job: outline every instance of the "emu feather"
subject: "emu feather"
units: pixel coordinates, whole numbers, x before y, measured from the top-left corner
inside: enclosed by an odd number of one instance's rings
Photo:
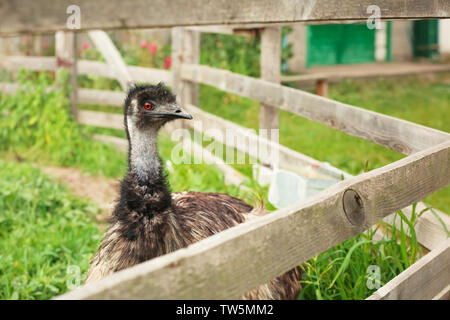
[[[175,96],[161,83],[156,86],[136,86],[129,91],[124,108],[124,123],[129,143],[128,169],[120,187],[120,195],[110,221],[110,225],[96,254],[93,258],[85,282],[89,283],[105,277],[115,272],[135,265],[153,258],[172,252],[238,224],[268,213],[261,207],[253,207],[241,200],[225,194],[189,192],[171,193],[158,152],[157,143],[158,130],[167,122],[178,118],[191,119],[193,118],[177,105]],[[240,299],[295,299],[300,291],[300,270],[296,268],[242,295]]]

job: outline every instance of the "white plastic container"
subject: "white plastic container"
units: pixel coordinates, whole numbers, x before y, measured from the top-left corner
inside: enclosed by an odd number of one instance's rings
[[[307,180],[301,176],[290,171],[285,170],[281,169],[274,169],[268,194],[268,200],[277,208],[282,208],[301,201],[305,199],[306,196]]]

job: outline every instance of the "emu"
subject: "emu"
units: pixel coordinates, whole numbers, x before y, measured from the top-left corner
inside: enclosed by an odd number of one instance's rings
[[[200,240],[250,219],[268,213],[261,207],[254,208],[245,202],[225,194],[190,192],[171,193],[157,148],[157,137],[159,129],[167,122],[176,119],[192,119],[191,115],[184,111],[176,102],[176,98],[162,82],[157,85],[136,85],[129,90],[124,106],[124,123],[129,144],[128,161],[128,170],[120,186],[120,195],[110,220],[110,225],[96,254],[92,259],[85,282],[90,283],[118,271],[187,246]],[[300,289],[300,271],[298,267],[242,295],[239,299],[296,299]]]

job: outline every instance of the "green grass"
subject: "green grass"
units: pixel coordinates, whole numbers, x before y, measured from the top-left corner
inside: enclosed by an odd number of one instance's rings
[[[346,103],[403,119],[448,132],[450,131],[450,85],[444,83],[444,79],[448,78],[450,74],[444,74],[434,81],[413,77],[398,79],[388,79],[348,81],[330,86],[329,94],[330,98]],[[380,167],[400,159],[403,155],[375,144],[328,127],[285,111],[280,111],[280,143],[288,147],[322,161],[328,162],[334,166],[355,175],[363,172],[366,162],[369,170]],[[211,87],[202,85],[200,89],[200,108],[246,127],[257,129],[259,121],[259,102],[227,93]],[[439,191],[426,199],[429,204],[446,212],[450,212],[450,186]]]
[[[423,256],[424,251],[417,241],[415,229],[419,217],[425,214],[435,215],[432,209],[428,208],[418,211],[413,203],[411,216],[409,220],[400,209],[393,218],[401,223],[400,228],[382,223],[377,226],[384,229],[385,235],[383,239],[375,243],[372,238],[377,229],[372,229],[351,239],[345,241],[302,264],[303,274],[302,282],[304,287],[298,299],[364,299],[371,295],[376,289],[382,286],[414,263]],[[370,271],[378,268],[378,286],[374,288],[374,273]],[[411,230],[410,237],[406,236],[406,227]],[[447,229],[443,227],[449,237],[450,235]]]
[[[0,299],[48,299],[67,290],[66,282],[72,274],[67,273],[67,267],[73,265],[79,267],[82,273],[86,272],[92,253],[96,250],[101,236],[95,222],[96,207],[89,203],[73,196],[62,186],[53,182],[36,168],[26,164],[11,163],[0,159]]]

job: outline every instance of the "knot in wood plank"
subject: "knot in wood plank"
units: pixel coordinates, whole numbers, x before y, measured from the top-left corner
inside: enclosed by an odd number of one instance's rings
[[[348,189],[344,192],[343,199],[343,208],[346,216],[349,221],[352,225],[358,226],[362,226],[365,222],[366,218],[365,213],[364,203],[363,203],[362,199],[356,191],[352,189]]]

